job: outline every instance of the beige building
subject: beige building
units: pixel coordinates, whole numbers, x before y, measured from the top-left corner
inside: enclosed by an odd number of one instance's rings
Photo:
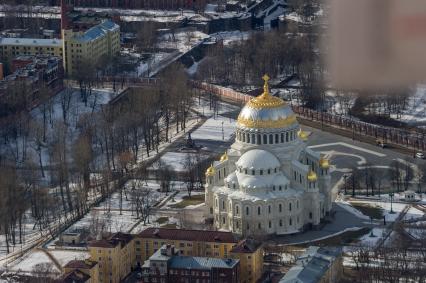
[[[62,40],[58,39],[42,39],[20,38],[0,38],[0,57],[7,60],[11,60],[17,56],[26,55],[33,55],[44,54],[56,56],[61,57],[63,56],[63,44]]]
[[[111,21],[107,20],[85,31],[74,31],[71,29],[63,29],[62,32],[64,54],[64,67],[66,74],[72,77],[76,75],[80,69],[78,68],[83,64],[97,64],[102,57],[111,57],[117,54],[120,50],[120,29],[118,25]]]
[[[64,267],[64,275],[61,279],[65,282],[80,282],[76,278],[84,282],[95,283],[99,282],[99,266],[98,262],[88,259],[84,260],[73,260],[67,263]],[[74,281],[66,281],[66,279],[71,279]]]

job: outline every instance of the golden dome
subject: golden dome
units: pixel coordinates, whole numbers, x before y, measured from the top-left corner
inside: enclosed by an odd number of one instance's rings
[[[213,164],[206,170],[205,175],[208,176],[214,176],[215,172],[215,167],[214,169]]]
[[[317,174],[313,171],[312,170],[308,173],[307,178],[309,182],[315,182],[317,179]]]
[[[289,106],[280,98],[272,96],[269,91],[269,84],[268,86],[269,77],[265,74],[262,79],[265,81],[262,94],[250,100],[241,111],[238,117],[237,125],[241,127],[252,128],[282,128],[290,126],[297,122],[296,118],[290,106]]]
[[[228,156],[226,150],[225,153],[220,157],[220,161],[222,162],[228,160]]]
[[[328,169],[330,167],[329,160],[321,157],[319,161],[319,166],[324,169]]]
[[[302,141],[306,141],[308,138],[308,134],[300,128],[297,134],[298,136]]]

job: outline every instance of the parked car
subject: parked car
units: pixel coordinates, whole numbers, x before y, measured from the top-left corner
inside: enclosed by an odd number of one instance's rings
[[[423,159],[425,158],[425,156],[423,152],[417,152],[415,155],[416,158]]]

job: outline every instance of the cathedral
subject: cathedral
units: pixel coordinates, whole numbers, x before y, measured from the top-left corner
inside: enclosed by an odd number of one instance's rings
[[[243,108],[238,116],[235,142],[231,146],[221,157],[219,161],[215,161],[206,171],[205,199],[206,203],[206,217],[212,219],[216,229],[228,231],[245,236],[283,235],[297,233],[315,227],[331,211],[332,201],[329,167],[329,161],[318,153],[308,148],[306,144],[308,137],[307,133],[302,131],[290,106],[280,98],[272,96],[269,92],[268,79],[266,75],[262,77],[265,81],[263,93],[249,101]]]

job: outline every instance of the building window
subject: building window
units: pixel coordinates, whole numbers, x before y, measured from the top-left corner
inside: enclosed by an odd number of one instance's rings
[[[292,218],[289,218],[289,224],[291,227],[292,223]]]
[[[258,215],[262,214],[261,213],[261,207],[259,205],[258,210]]]
[[[252,170],[252,175],[255,175],[255,170]]]
[[[282,210],[282,204],[279,204],[279,211],[281,214]]]
[[[269,221],[269,228],[271,228],[271,221]]]
[[[263,136],[263,144],[267,144],[267,136],[265,133]]]
[[[279,189],[280,192],[282,190],[282,186],[280,184]]]
[[[258,223],[258,228],[260,231],[261,227],[261,223]]]
[[[260,145],[261,143],[261,136],[259,133],[257,136],[257,144]]]
[[[260,173],[260,175],[263,175],[263,170],[261,168]]]
[[[275,185],[273,185],[273,191],[275,191]]]
[[[290,133],[286,132],[286,142],[290,141],[289,140],[289,134]]]
[[[268,174],[271,174],[271,172],[269,168],[268,170]]]
[[[282,227],[282,220],[280,218],[279,222],[279,226]]]
[[[249,215],[249,207],[246,207],[246,215]]]
[[[271,207],[272,206],[268,205],[268,213],[271,214]]]
[[[312,212],[309,213],[309,218],[312,219]]]
[[[239,213],[239,206],[236,206],[236,215],[240,214]]]
[[[273,144],[273,136],[271,133],[269,136],[269,144]]]
[[[279,143],[279,134],[275,134],[275,143]]]
[[[284,143],[284,133],[281,133],[281,143]]]
[[[293,210],[292,209],[292,205],[293,204],[289,203],[289,211]]]
[[[222,218],[222,223],[225,224],[225,217]]]
[[[248,231],[250,228],[249,223],[247,223],[246,228]]]

